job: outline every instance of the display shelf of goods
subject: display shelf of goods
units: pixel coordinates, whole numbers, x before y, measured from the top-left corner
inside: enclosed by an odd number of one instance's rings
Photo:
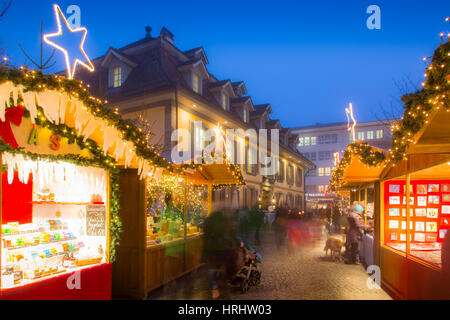
[[[107,172],[101,168],[78,166],[62,161],[56,162],[27,160],[19,155],[2,155],[6,171],[2,173],[2,216],[1,239],[1,289],[7,289],[20,287],[41,279],[80,270],[84,267],[108,262],[107,224],[108,217],[105,205],[85,201],[90,199],[94,200],[107,199]],[[41,198],[44,193],[55,199],[73,199],[72,203],[65,202],[45,203],[35,201]]]
[[[406,181],[399,180],[385,182],[385,198],[384,229],[385,245],[401,252],[406,252],[407,247],[407,243],[409,243],[411,255],[437,267],[442,267],[441,256],[442,243],[446,234],[450,228],[450,207],[447,207],[446,203],[450,203],[450,197],[447,197],[447,190],[450,191],[450,180],[412,180],[410,183],[409,217],[407,217],[406,194]],[[407,221],[409,220],[409,228],[410,240],[407,239]]]

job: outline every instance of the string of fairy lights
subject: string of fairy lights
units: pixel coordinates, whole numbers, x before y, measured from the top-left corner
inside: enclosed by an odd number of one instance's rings
[[[373,148],[366,143],[356,141],[348,146],[346,151],[338,167],[333,171],[329,186],[330,191],[335,191],[341,187],[346,169],[350,166],[353,157],[358,157],[360,161],[368,166],[375,167],[386,167],[389,165],[395,167],[396,164],[407,159],[407,152],[409,147],[417,143],[415,135],[426,125],[428,124],[434,113],[444,110],[450,113],[450,33],[445,34],[441,32],[440,36],[441,42],[431,57],[424,58],[423,61],[431,61],[426,70],[424,76],[426,79],[422,84],[422,88],[414,93],[404,95],[401,100],[404,104],[404,113],[400,120],[395,124],[391,126],[393,136],[392,147],[387,154]],[[449,22],[450,18],[446,18],[445,21]]]

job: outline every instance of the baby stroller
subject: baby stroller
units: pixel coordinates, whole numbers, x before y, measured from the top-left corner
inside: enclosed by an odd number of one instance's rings
[[[238,258],[236,262],[238,265],[238,271],[234,277],[228,281],[230,286],[239,288],[243,294],[249,290],[251,286],[256,286],[260,284],[261,280],[261,273],[259,265],[262,261],[261,255],[250,245],[246,241],[241,238],[237,238],[241,244],[239,251]]]

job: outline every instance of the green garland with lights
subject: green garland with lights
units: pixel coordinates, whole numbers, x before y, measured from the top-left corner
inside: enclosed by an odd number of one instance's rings
[[[370,166],[386,166],[390,163],[394,164],[407,159],[407,149],[411,144],[415,144],[414,137],[423,127],[429,123],[429,118],[430,114],[440,109],[450,112],[450,43],[447,38],[446,43],[441,43],[434,52],[431,62],[427,68],[425,75],[427,80],[422,83],[423,88],[411,94],[407,94],[402,97],[402,101],[404,104],[404,114],[400,120],[396,124],[392,126],[393,134],[392,148],[387,156],[380,151],[376,151],[367,144],[357,142],[350,145],[337,169],[333,172],[329,187],[332,191],[336,191],[342,184],[342,181],[345,171],[351,163],[351,158],[356,154],[362,162]]]
[[[339,165],[333,172],[330,182],[329,187],[331,191],[335,192],[342,184],[342,182],[345,172],[350,165],[354,156],[358,156],[361,162],[369,166],[378,166],[383,165],[386,160],[386,155],[382,152],[375,149],[367,143],[354,142],[348,146],[346,151]]]

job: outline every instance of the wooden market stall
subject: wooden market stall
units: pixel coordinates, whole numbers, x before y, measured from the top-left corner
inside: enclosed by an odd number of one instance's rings
[[[379,178],[384,169],[383,165],[372,166],[365,164],[359,155],[359,153],[363,148],[373,154],[378,154],[380,161],[384,158],[385,151],[371,146],[367,144],[363,145],[358,143],[349,146],[347,155],[343,160],[342,166],[343,174],[341,175],[339,187],[336,191],[340,194],[346,194],[350,201],[350,205],[356,201],[364,207],[364,221],[366,228],[360,247],[360,257],[362,262],[367,266],[374,265],[374,243],[376,240],[375,226],[376,228],[375,212],[378,210],[379,202],[376,197],[380,195],[376,191],[379,186]]]
[[[396,297],[407,299],[431,299],[450,298],[450,290],[442,272],[443,262],[441,256],[442,245],[450,225],[450,127],[450,113],[445,109],[436,109],[430,113],[428,122],[413,136],[413,142],[406,151],[407,158],[395,165],[389,165],[381,176],[380,187],[380,209],[377,213],[379,221],[379,233],[380,237],[378,254],[376,258],[381,268],[383,285]]]
[[[55,75],[43,75],[37,72],[0,67],[0,154],[3,170],[0,186],[1,193],[0,276],[0,299],[111,299],[111,265],[115,257],[115,247],[120,234],[118,169],[117,165],[127,166],[138,163],[148,173],[156,166],[165,164],[163,159],[139,142],[143,137],[139,134],[139,130],[116,114],[104,108],[102,102],[90,96],[87,90],[79,82]],[[151,160],[137,156],[137,150],[147,155]]]
[[[120,215],[123,220],[124,235],[118,248],[118,257],[113,266],[113,295],[120,297],[126,296],[145,300],[149,292],[202,266],[203,242],[202,219],[212,211],[212,194],[214,186],[237,185],[241,184],[243,180],[238,166],[223,164],[203,164],[190,169],[186,169],[182,175],[160,171],[154,173],[144,181],[139,179],[135,169],[122,170],[120,175],[121,199],[129,205],[121,207]]]

